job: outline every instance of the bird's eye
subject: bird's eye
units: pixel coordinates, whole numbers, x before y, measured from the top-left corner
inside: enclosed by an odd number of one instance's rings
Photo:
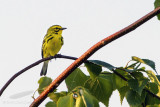
[[[59,28],[55,28],[55,30],[59,30]]]
[[[55,30],[55,32],[58,32],[60,29],[56,27]]]

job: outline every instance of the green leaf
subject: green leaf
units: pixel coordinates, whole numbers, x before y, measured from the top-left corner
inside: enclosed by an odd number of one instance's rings
[[[98,76],[101,77],[110,81],[110,83],[111,81],[113,85],[113,76],[112,75],[114,74],[109,72],[105,71],[103,72]],[[114,90],[117,88],[113,87],[113,91]]]
[[[55,102],[56,102],[60,99],[59,98],[67,95],[67,92],[63,91],[58,93],[51,92],[53,93],[49,93],[48,97]]]
[[[114,72],[112,75],[113,80],[113,84],[114,88],[119,89],[122,87],[126,86],[127,85],[127,81],[126,81],[116,74]],[[116,73],[117,72],[124,77],[128,79],[127,77],[128,73],[127,72],[122,70],[116,69]]]
[[[115,67],[108,63],[103,61],[97,60],[90,60],[88,61],[98,65],[106,68],[110,70],[112,70],[114,67],[115,69]]]
[[[149,81],[148,79],[143,79],[139,80],[135,79],[131,79],[127,81],[129,82],[128,83],[129,87],[135,91],[141,96],[141,94],[143,90]]]
[[[160,0],[155,0],[154,4],[155,8],[160,7]],[[160,19],[160,14],[157,15],[158,19],[159,21]]]
[[[146,97],[147,93],[144,89],[142,92],[142,95],[137,97],[140,97],[140,100],[141,104],[137,106],[130,105],[130,107],[146,107],[145,102]]]
[[[157,73],[156,69],[155,64],[154,62],[148,59],[142,59],[145,63],[146,64],[149,66]]]
[[[149,83],[148,87],[151,92],[155,94],[157,94],[159,92],[158,87],[159,86],[155,83]]]
[[[89,72],[91,79],[93,79],[97,77],[101,72],[102,71],[102,67],[96,64],[90,63],[85,63],[85,65],[87,69],[88,73]]]
[[[129,90],[129,87],[127,86],[125,86],[118,89],[118,92],[119,90],[121,105],[122,103],[127,91]]]
[[[135,56],[132,56],[132,60],[143,63],[145,63],[143,60]]]
[[[90,77],[88,77],[78,68],[70,74],[65,80],[65,82],[67,86],[68,90],[69,91],[73,90],[75,87],[79,86],[83,86],[85,81],[89,78]]]
[[[142,78],[144,79],[139,79],[138,82],[138,89],[136,89],[139,94],[140,95],[141,95],[143,90],[148,83],[149,81],[149,79],[146,79]]]
[[[81,95],[84,103],[85,107],[99,107],[99,103],[97,99],[93,96],[86,90],[81,90],[83,91],[80,90]],[[81,107],[80,105],[79,107]]]
[[[151,81],[152,82],[157,84],[158,86],[158,91],[157,95],[160,96],[160,83],[157,77],[154,73],[155,72],[153,72],[149,70],[144,71],[146,72],[149,77]]]
[[[75,99],[74,99],[72,94],[69,94],[69,95],[62,97],[61,96],[57,102],[57,107],[74,107],[75,103]]]
[[[109,79],[107,79],[102,77],[98,77],[93,80],[92,79],[88,80],[85,84],[85,88],[89,89],[89,90],[93,96],[94,96],[100,101],[107,106],[108,106],[109,100],[110,97],[113,91],[113,85],[111,80]]]
[[[152,61],[148,59],[141,59],[135,56],[134,57],[133,55],[132,60],[137,61],[141,63],[143,63],[149,66],[157,73],[156,69],[155,68],[155,63]]]
[[[56,103],[49,101],[51,102],[49,102],[44,106],[47,107],[56,107]]]
[[[152,70],[147,70],[144,72],[146,72],[151,81],[155,83],[160,86],[160,83],[158,79],[154,73],[155,72],[150,71]]]
[[[145,79],[147,78],[143,76],[143,73],[139,72],[132,72],[131,75],[137,79],[139,80],[140,79]]]
[[[105,71],[100,74],[99,77],[101,77],[110,81],[110,82],[112,82],[111,84],[113,84],[113,76],[112,77],[113,73],[107,71]],[[113,88],[115,88],[113,87]],[[115,89],[114,90],[115,90]]]
[[[46,87],[52,82],[52,79],[48,77],[44,76],[46,77],[41,77],[38,82],[39,86],[38,91],[39,94],[43,92]]]
[[[128,90],[130,91],[127,91],[126,96],[127,102],[128,102],[130,106],[139,106],[142,102],[141,96],[136,92],[132,90]]]

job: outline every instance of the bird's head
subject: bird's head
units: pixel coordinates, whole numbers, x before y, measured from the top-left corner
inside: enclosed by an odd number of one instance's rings
[[[54,25],[50,27],[47,32],[48,34],[52,33],[53,34],[62,34],[62,30],[65,30],[67,28],[63,28],[59,25]]]

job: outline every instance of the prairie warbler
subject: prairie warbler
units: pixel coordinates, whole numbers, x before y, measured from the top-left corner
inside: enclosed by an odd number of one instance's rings
[[[47,58],[47,57],[56,55],[60,50],[63,44],[62,30],[66,29],[67,28],[62,28],[62,27],[58,25],[54,25],[52,26],[48,29],[47,33],[44,38],[43,40],[42,49],[42,58]],[[41,71],[40,76],[45,75],[46,75],[48,66],[48,62],[50,61],[44,61],[43,66]]]

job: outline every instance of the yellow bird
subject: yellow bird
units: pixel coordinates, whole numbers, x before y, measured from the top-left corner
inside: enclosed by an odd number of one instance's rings
[[[52,26],[48,29],[47,33],[44,38],[43,40],[42,49],[42,58],[46,58],[51,56],[55,56],[60,50],[63,44],[62,30],[66,29],[67,28],[63,28],[59,25],[54,25]],[[41,71],[40,76],[45,75],[46,75],[48,66],[48,62],[50,61],[44,61],[43,66]]]

